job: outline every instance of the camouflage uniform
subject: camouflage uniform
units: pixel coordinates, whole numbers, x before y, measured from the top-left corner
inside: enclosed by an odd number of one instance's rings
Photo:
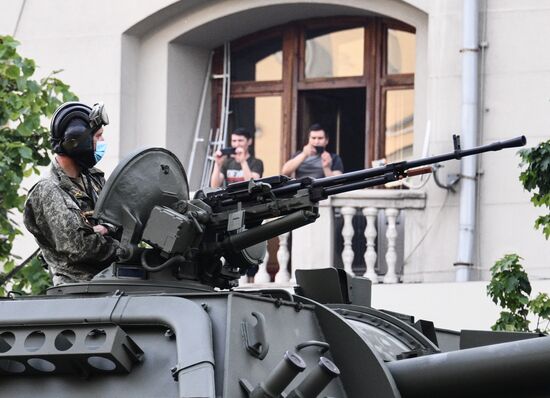
[[[54,284],[78,282],[90,280],[93,276],[108,266],[115,258],[119,243],[110,237],[102,235],[93,231],[93,222],[90,218],[93,213],[94,204],[104,183],[103,172],[93,168],[89,170],[90,178],[83,176],[72,180],[54,160],[49,177],[41,180],[30,191],[24,208],[24,223],[27,228],[35,237],[41,249],[44,258],[53,276]],[[78,186],[77,181],[85,186]]]

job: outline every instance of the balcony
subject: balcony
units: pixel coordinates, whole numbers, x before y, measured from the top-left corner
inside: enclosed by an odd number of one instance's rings
[[[245,277],[241,278],[239,285],[243,287],[286,287],[295,283],[294,273],[296,269],[306,269],[323,268],[341,265],[348,273],[368,277],[375,283],[393,284],[401,282],[406,272],[406,254],[412,250],[411,235],[417,232],[416,222],[423,216],[427,196],[421,190],[366,189],[335,195],[320,203],[319,208],[320,218],[314,223],[289,233],[279,236],[279,246],[276,252],[276,262],[268,256],[260,266],[253,283],[248,283]]]

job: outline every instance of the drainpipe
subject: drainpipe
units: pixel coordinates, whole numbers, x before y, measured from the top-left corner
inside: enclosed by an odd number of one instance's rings
[[[463,7],[463,31],[462,66],[462,146],[465,149],[477,146],[478,136],[479,66],[479,0],[464,0]],[[455,281],[460,282],[472,280],[473,276],[476,217],[477,163],[477,156],[471,156],[461,160],[460,220],[458,246],[458,260],[454,263],[455,269]]]

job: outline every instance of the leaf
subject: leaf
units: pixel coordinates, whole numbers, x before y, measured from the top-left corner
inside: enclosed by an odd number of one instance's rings
[[[520,263],[521,256],[514,254],[507,254],[497,261],[491,268],[491,273],[492,277],[487,289],[487,293],[492,300],[500,306],[507,309],[514,314],[519,314],[528,304],[528,297],[531,291],[531,286],[528,277]]]
[[[24,76],[27,77],[31,76],[34,73],[35,69],[35,64],[34,60],[30,59],[25,59],[23,63],[22,69],[23,73]]]
[[[17,150],[19,150],[19,154],[20,154],[22,158],[27,159],[32,159],[33,157],[33,153],[31,149],[27,147],[21,147]]]
[[[3,45],[7,47],[14,48],[16,48],[20,43],[17,41],[11,36],[5,35],[7,36],[0,36],[0,40],[2,44]]]
[[[28,90],[32,93],[39,93],[41,89],[40,85],[36,82],[34,80],[30,80],[28,81],[27,82]]]
[[[20,91],[25,91],[27,87],[27,80],[23,77],[21,77],[17,79],[17,90]]]
[[[11,65],[7,67],[5,73],[7,77],[12,79],[16,79],[18,78],[20,73],[20,69],[16,66],[15,65]]]
[[[539,293],[535,299],[531,301],[529,305],[529,309],[535,314],[544,319],[549,320],[550,318],[550,298],[547,293]]]
[[[550,209],[550,140],[541,143],[535,147],[519,151],[520,159],[521,157],[520,167],[525,168],[521,173],[519,178],[524,187],[528,192],[532,192],[531,201],[535,206]],[[538,217],[535,223],[535,228],[542,230],[546,239],[550,238],[550,216]]]
[[[23,137],[27,137],[31,135],[32,135],[32,130],[31,130],[24,124],[22,123],[18,125],[16,131]]]

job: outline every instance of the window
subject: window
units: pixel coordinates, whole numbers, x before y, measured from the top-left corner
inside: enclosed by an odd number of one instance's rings
[[[413,139],[413,123],[414,93],[411,88],[406,90],[390,90],[386,91],[385,114],[385,158],[387,162],[394,162],[404,160],[408,160],[412,158]]]
[[[279,175],[281,161],[279,147],[280,149],[282,136],[281,131],[281,96],[258,96],[260,97],[242,98],[233,98],[230,102],[229,131],[233,130],[238,127],[245,127],[254,134],[254,145],[253,150],[254,156],[260,159],[264,162],[264,176]]]
[[[360,76],[364,74],[364,28],[357,28],[331,31],[338,28],[331,28],[327,29],[321,29],[307,30],[305,40],[305,78]]]
[[[414,73],[415,69],[415,37],[414,33],[392,29],[388,29],[387,40],[387,74],[399,74]]]
[[[245,47],[232,50],[231,55],[232,66],[231,67],[231,81],[269,81],[282,79],[282,37],[279,35]]]
[[[244,126],[255,132],[255,154],[264,161],[265,175],[277,174],[285,161],[305,144],[309,124],[319,122],[326,127],[330,139],[328,150],[341,154],[346,172],[371,166],[372,160],[383,158],[391,162],[407,159],[412,155],[414,105],[415,29],[399,21],[378,17],[334,17],[294,22],[231,41],[230,127]],[[218,79],[213,85],[213,128],[218,128],[222,88]],[[223,52],[221,48],[216,51],[213,67],[214,74],[222,73]]]

